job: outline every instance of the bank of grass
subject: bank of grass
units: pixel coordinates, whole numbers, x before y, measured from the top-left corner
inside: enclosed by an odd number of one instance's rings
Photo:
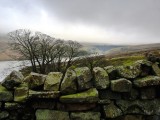
[[[125,65],[125,66],[133,64],[135,61],[140,60],[146,59],[144,55],[139,55],[135,56],[126,56],[113,58],[109,59],[106,59],[106,62],[107,66],[112,65],[114,66]]]

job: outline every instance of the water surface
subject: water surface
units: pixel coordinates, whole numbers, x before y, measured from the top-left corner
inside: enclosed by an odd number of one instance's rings
[[[25,60],[26,61],[0,61],[0,81],[1,81],[14,70],[19,70],[26,66],[29,66],[30,65],[29,61]]]

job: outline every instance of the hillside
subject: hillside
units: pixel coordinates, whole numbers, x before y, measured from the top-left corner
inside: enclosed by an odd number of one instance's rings
[[[131,54],[139,52],[145,52],[155,50],[159,50],[160,48],[160,43],[156,43],[158,44],[151,44],[137,45],[123,46],[125,47],[114,48],[110,50],[105,52],[106,55],[110,56],[111,55],[112,56],[122,54]]]
[[[138,45],[117,45],[105,44],[89,43],[80,43],[84,46],[83,47],[82,49],[87,51],[92,54],[93,53],[97,53],[101,55],[104,55],[108,57],[121,56],[134,54],[138,54],[145,53],[149,51],[155,50],[159,50],[160,48],[160,43],[156,44],[152,44]],[[11,49],[8,43],[10,42],[1,39],[0,42],[0,61],[11,60],[15,60],[13,59],[16,57],[20,56],[19,55],[18,53],[12,50]],[[14,58],[13,57],[13,56],[16,56]]]
[[[91,54],[93,53],[104,54],[105,52],[114,48],[122,47],[123,46],[113,45],[105,44],[107,45],[102,44],[88,43],[81,43],[83,47],[82,49],[87,51]],[[16,57],[20,54],[16,54],[18,53],[12,50],[11,49],[9,45],[9,42],[8,41],[0,40],[0,61],[9,60],[13,60],[13,57],[10,57],[14,55]]]

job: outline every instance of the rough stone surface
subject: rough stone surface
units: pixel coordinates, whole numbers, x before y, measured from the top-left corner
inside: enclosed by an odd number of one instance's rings
[[[116,106],[115,106],[113,102],[108,105],[104,105],[103,107],[106,119],[107,118],[115,118],[121,116],[123,114],[121,110]]]
[[[142,88],[140,92],[141,92],[141,99],[154,99],[156,96],[156,92],[154,87],[150,87],[152,88]]]
[[[144,65],[150,67],[152,66],[152,62],[151,62],[147,60],[139,60],[134,63],[136,64]]]
[[[83,67],[79,68],[76,68],[75,71],[77,76],[78,88],[79,91],[85,90],[91,88],[93,85],[92,80],[91,82],[92,77],[91,73],[88,67]]]
[[[32,99],[31,102],[31,106],[34,110],[39,109],[53,109],[51,110],[55,109],[56,103],[53,99]]]
[[[123,118],[123,120],[146,120],[144,116],[140,115],[125,115]],[[151,120],[151,119],[150,118],[150,120]]]
[[[108,88],[110,83],[109,78],[107,73],[104,69],[99,67],[95,67],[94,69],[93,67],[94,79],[95,87],[98,89],[104,89]]]
[[[21,84],[24,78],[25,77],[21,74],[22,73],[17,71],[13,71],[2,81],[2,85],[8,89],[9,90],[10,90],[17,86]]]
[[[117,79],[118,78],[118,74],[117,69],[115,66],[106,66],[108,67],[104,67],[104,68],[108,74],[110,80]]]
[[[156,115],[152,115],[154,116],[147,116],[145,119],[146,120],[160,120],[160,116]],[[144,120],[144,119],[143,119],[143,120]]]
[[[121,95],[119,93],[111,91],[112,90],[106,90],[108,89],[104,90],[99,90],[99,98],[102,99],[109,99],[114,100],[121,99]]]
[[[98,102],[98,91],[94,88],[92,88],[88,90],[83,92],[69,95],[65,95],[60,97],[60,101],[63,103],[93,103]]]
[[[135,65],[127,66],[121,66],[117,68],[119,76],[123,78],[129,79],[133,79],[137,77],[141,74],[142,70],[141,72],[141,66],[138,64],[133,64]]]
[[[134,85],[137,87],[144,87],[149,86],[160,85],[160,77],[156,76],[147,76],[147,77],[136,79],[134,81]]]
[[[61,89],[60,90],[62,94],[71,94],[76,93],[77,89],[76,80],[76,73],[72,70],[67,70],[67,71],[64,78],[62,82]]]
[[[111,100],[109,99],[101,99],[103,100],[99,100],[98,103],[99,104],[106,105],[107,103],[107,105],[111,103]]]
[[[70,116],[71,116],[71,120],[100,120],[100,113],[98,112],[72,112]]]
[[[21,107],[22,106],[18,103],[15,103],[11,102],[13,103],[9,102],[6,102],[5,105],[5,109],[10,110],[20,109]]]
[[[27,100],[28,96],[29,88],[28,90],[28,85],[26,84],[21,84],[20,86],[15,88],[14,95],[14,101],[19,102],[25,102]]]
[[[124,93],[122,94],[122,98],[126,100],[135,100],[139,98],[140,94],[138,90],[137,89],[133,89],[133,87],[130,92]]]
[[[58,91],[37,91],[29,90],[29,97],[32,98],[58,98],[60,96],[60,92]]]
[[[58,103],[57,105],[57,109],[60,110],[64,111],[62,110],[69,111],[83,111],[90,110],[96,107],[96,103],[92,103],[90,104],[86,103],[82,103],[78,104],[79,103],[74,103],[66,104]]]
[[[123,112],[123,113],[128,114],[135,114],[150,115],[160,115],[160,100],[158,99],[154,99],[156,100],[136,100],[132,101],[122,100],[117,100],[116,103]]]
[[[147,76],[147,75],[151,74],[152,68],[152,62],[151,62],[147,60],[139,60],[135,62],[135,64],[139,64],[141,67],[141,69],[142,71],[140,76],[143,77]]]
[[[155,75],[160,77],[160,69],[158,65],[158,63],[154,63],[152,66],[152,69]]]
[[[9,115],[10,114],[6,111],[0,111],[0,119],[2,120],[8,117]]]
[[[7,90],[6,88],[1,85],[0,86],[0,101],[12,101],[13,100],[13,96],[12,92]]]
[[[35,73],[32,72],[29,76],[27,76],[24,80],[25,83],[28,83],[29,88],[34,90],[35,89],[39,89],[43,88],[44,83],[46,76],[46,75]]]
[[[111,83],[111,90],[117,92],[130,92],[132,88],[132,82],[124,78],[120,78],[122,79],[112,80]]]
[[[44,90],[54,91],[58,91],[59,89],[60,82],[62,78],[62,73],[58,72],[51,72],[47,75],[44,85]]]
[[[69,116],[68,112],[58,111],[54,110],[42,109],[38,109],[36,112],[36,120],[70,120],[69,117]]]

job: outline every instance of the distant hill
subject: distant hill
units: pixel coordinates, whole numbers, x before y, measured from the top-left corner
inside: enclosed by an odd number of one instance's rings
[[[80,43],[83,45],[83,49],[88,51],[90,53],[95,53],[104,54],[107,52],[105,51],[111,50],[115,48],[125,47],[123,46],[125,45],[116,45],[106,44],[98,43],[100,44],[94,43]]]
[[[151,44],[137,45],[123,46],[125,47],[114,48],[110,50],[105,52],[106,55],[112,55],[125,54],[129,54],[138,52],[142,52],[154,50],[160,50],[160,43],[156,43],[158,44]]]
[[[151,50],[160,49],[160,43],[156,44],[152,44],[138,45],[117,45],[105,44],[89,43],[80,43],[84,46],[83,47],[82,49],[87,51],[92,54],[93,53],[104,54],[102,55],[111,56],[125,54],[129,54],[137,52],[147,51]],[[10,42],[8,41],[4,40],[6,39],[1,39],[4,37],[0,37],[1,38],[0,41],[0,61],[9,60],[14,60],[13,57],[13,56],[18,57],[19,55],[18,53],[12,50],[11,49],[8,43]]]

